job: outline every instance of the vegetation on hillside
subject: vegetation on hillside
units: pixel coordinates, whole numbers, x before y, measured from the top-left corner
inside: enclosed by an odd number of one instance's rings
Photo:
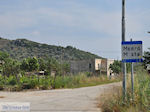
[[[64,47],[51,45],[37,43],[37,42],[30,41],[25,39],[21,39],[11,40],[0,38],[0,50],[4,52],[6,52],[14,59],[22,60],[22,59],[30,57],[35,57],[44,59],[50,57],[61,60],[85,60],[89,59],[102,58],[98,56],[75,48],[71,46]]]

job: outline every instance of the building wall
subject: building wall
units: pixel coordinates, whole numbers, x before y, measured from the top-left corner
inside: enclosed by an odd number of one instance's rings
[[[80,61],[71,61],[70,64],[70,69],[71,73],[76,74],[74,73],[85,72],[94,72],[95,70],[94,71],[95,67],[95,64],[93,60],[84,60]]]
[[[95,59],[95,70],[100,70],[101,66],[102,59]]]
[[[81,72],[90,72],[94,73],[99,72],[107,72],[107,76],[109,77],[111,75],[109,74],[113,72],[111,71],[113,70],[109,69],[110,63],[111,65],[114,61],[115,60],[105,59],[94,59],[92,60],[88,60],[74,61],[70,61],[70,69],[71,73],[75,74]]]
[[[107,59],[102,59],[101,64],[101,70],[102,72],[106,72],[107,70]]]

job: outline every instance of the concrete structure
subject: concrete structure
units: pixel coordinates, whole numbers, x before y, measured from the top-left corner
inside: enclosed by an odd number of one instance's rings
[[[94,72],[95,70],[95,64],[93,60],[82,60],[80,61],[71,61],[70,64],[70,72],[74,74],[76,73],[83,72]]]
[[[112,70],[110,68],[109,70],[110,63],[111,65],[114,61],[115,60],[105,59],[94,59],[92,60],[87,60],[75,61],[71,61],[70,64],[70,69],[71,73],[76,74],[74,73],[85,72],[99,73],[101,74],[102,72],[105,73],[103,72],[107,73],[108,78],[110,75],[114,75],[112,74]]]

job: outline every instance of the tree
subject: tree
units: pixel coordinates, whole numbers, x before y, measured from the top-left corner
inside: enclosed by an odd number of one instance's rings
[[[7,60],[9,58],[9,54],[5,52],[1,52],[0,50],[0,71],[2,71],[2,67],[3,65]]]
[[[122,63],[122,62],[117,60],[115,61],[113,61],[115,62],[108,67],[113,71],[113,73],[119,74],[120,72],[121,74],[122,69],[122,65],[121,67]],[[131,63],[126,63],[126,70],[128,74],[131,70]]]
[[[7,61],[5,60],[9,58],[9,54],[5,52],[0,52],[0,60],[3,61]]]
[[[2,66],[2,74],[5,76],[15,75],[17,78],[18,73],[19,75],[20,69],[20,63],[15,60],[11,59],[12,58],[7,58],[9,59],[5,60],[5,62]]]
[[[1,63],[0,68],[3,76],[6,76],[15,75],[17,79],[17,77],[18,73],[19,75],[20,69],[20,63],[17,61],[10,58],[9,59],[9,54],[5,52],[0,52],[0,65]]]
[[[68,63],[64,63],[60,66],[62,66],[62,74],[65,75],[69,72],[70,72],[70,65]]]
[[[58,73],[60,70],[60,65],[56,59],[50,58],[49,58],[46,65],[47,67],[46,68],[49,73],[52,73],[50,72],[54,71]]]
[[[149,51],[145,51],[147,52],[144,52],[144,59],[143,63],[146,70],[148,64],[150,64],[150,52]],[[150,51],[150,48],[149,49]]]
[[[28,58],[23,60],[21,65],[21,69],[24,71],[29,72],[35,71],[39,69],[39,66],[38,59],[35,57],[31,58]]]
[[[22,69],[20,70],[27,71],[28,71],[29,67],[28,60],[26,59],[24,59],[21,64],[20,68]]]
[[[121,71],[121,62],[117,60],[118,61],[114,61],[114,63],[109,66],[111,67],[109,67],[113,72],[114,73],[119,74]]]
[[[38,59],[39,67],[40,72],[41,71],[45,71],[46,69],[46,62],[41,58]]]
[[[54,78],[53,81],[53,83],[51,83],[52,88],[56,89],[55,88],[56,79],[57,75],[60,75],[61,69],[60,65],[56,59],[50,58],[49,58],[46,65],[47,65],[47,70],[46,71],[50,74],[53,72],[51,71],[55,71],[55,74],[53,78]]]
[[[30,71],[34,71],[38,70],[39,66],[39,65],[38,61],[36,57],[32,57],[34,58],[28,58],[29,70]]]

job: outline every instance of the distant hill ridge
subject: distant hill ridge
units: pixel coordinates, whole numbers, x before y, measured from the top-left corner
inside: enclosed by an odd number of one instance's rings
[[[0,50],[9,53],[12,58],[20,60],[24,58],[31,57],[35,56],[39,58],[42,57],[40,58],[52,57],[57,59],[70,60],[85,60],[97,58],[101,58],[101,57],[94,54],[77,49],[71,46],[64,47],[52,45],[44,44],[39,43],[25,39],[19,39],[13,40],[5,39],[0,37]]]

